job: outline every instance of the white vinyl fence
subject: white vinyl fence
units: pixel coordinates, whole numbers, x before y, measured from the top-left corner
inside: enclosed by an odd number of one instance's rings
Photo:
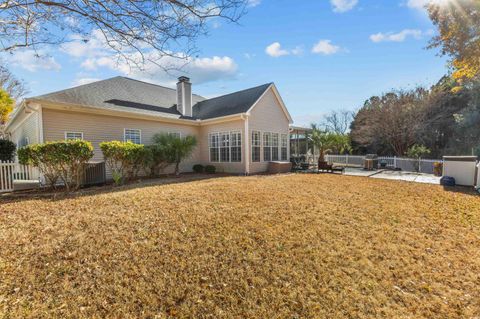
[[[12,162],[0,161],[0,193],[5,192],[9,192],[14,190],[14,181],[26,181],[39,180],[40,175],[38,169],[30,166],[22,165],[17,162]]]
[[[418,159],[398,157],[395,156],[391,157],[379,156],[378,158],[379,164],[382,160],[386,162],[388,168],[396,169],[400,169],[404,171],[416,171],[414,166],[418,165],[419,169],[419,172],[433,174],[434,170],[434,163],[439,162],[443,163],[443,160],[427,159]],[[365,156],[343,155],[332,155],[328,154],[326,157],[326,161],[332,164],[350,166],[363,166]]]

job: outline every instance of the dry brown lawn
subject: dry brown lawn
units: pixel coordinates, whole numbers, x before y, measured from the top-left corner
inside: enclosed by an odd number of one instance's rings
[[[2,203],[0,209],[0,318],[407,318],[478,318],[480,314],[480,197],[466,192],[448,192],[439,186],[334,175],[302,175],[227,177],[166,185],[121,188],[103,193],[90,193],[62,199],[32,199]]]

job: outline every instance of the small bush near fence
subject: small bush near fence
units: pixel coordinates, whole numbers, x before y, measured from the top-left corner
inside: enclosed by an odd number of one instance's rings
[[[193,171],[196,173],[203,173],[205,171],[205,167],[204,166],[200,164],[197,164],[193,166]]]
[[[57,182],[61,179],[67,191],[80,188],[82,170],[84,166],[93,156],[93,147],[90,142],[79,140],[72,140],[70,141],[61,141],[30,145],[20,148],[17,152],[20,163],[24,165],[31,165],[38,168],[45,177],[48,185],[54,188]]]
[[[0,161],[13,161],[15,153],[16,145],[11,141],[4,139],[0,139]]]
[[[205,168],[205,172],[210,174],[214,174],[216,171],[216,167],[212,165],[206,165]]]

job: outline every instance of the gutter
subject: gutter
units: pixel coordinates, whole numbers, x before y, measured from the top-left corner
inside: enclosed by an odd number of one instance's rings
[[[97,112],[104,115],[108,115],[117,114],[115,115],[131,118],[134,116],[143,119],[153,121],[151,120],[157,121],[170,122],[188,125],[199,126],[238,119],[241,119],[245,113],[241,113],[219,117],[203,120],[199,119],[193,120],[166,117],[153,114],[137,113],[128,111],[107,109],[86,105],[57,102],[33,98],[26,101],[39,103],[47,108],[63,110],[72,110],[92,114],[88,110]]]

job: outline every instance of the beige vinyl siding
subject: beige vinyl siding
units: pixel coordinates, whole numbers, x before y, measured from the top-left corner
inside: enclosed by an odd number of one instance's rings
[[[39,130],[38,126],[39,124],[39,113],[35,111],[31,111],[30,113],[26,113],[22,110],[21,112],[15,120],[15,122],[11,124],[15,129],[10,131],[11,135],[11,140],[18,145],[23,145],[25,138],[29,139],[30,144],[40,143],[38,134]],[[17,123],[22,123],[17,127],[16,128]]]
[[[84,140],[92,142],[94,149],[94,161],[103,161],[103,155],[98,145],[104,141],[118,140],[123,141],[125,128],[130,129],[141,129],[141,143],[149,145],[154,134],[158,133],[179,132],[181,136],[192,135],[199,137],[199,127],[195,126],[168,123],[164,122],[111,116],[86,113],[62,111],[45,108],[43,110],[43,117],[44,137],[45,141],[62,140],[65,138],[65,132],[82,132]],[[194,163],[202,162],[200,148],[198,144],[192,156],[181,164],[181,171],[186,172],[192,171],[192,167]],[[173,171],[173,165],[165,171],[169,173]],[[107,177],[111,177],[110,172],[107,172]]]
[[[204,160],[201,164],[208,165],[212,165],[216,167],[218,172],[237,173],[245,173],[245,168],[244,147],[245,143],[244,124],[244,120],[236,120],[216,124],[206,125],[202,125],[200,128],[200,132],[199,143],[201,152],[200,157]],[[229,132],[231,131],[240,131],[242,138],[242,161],[240,162],[229,163],[223,162],[209,162],[209,148],[208,139],[210,133]]]
[[[251,111],[249,119],[249,147],[251,148],[252,143],[251,134],[252,131],[260,131],[262,140],[261,145],[260,162],[252,162],[250,158],[250,173],[252,174],[266,171],[268,168],[268,162],[263,162],[263,133],[266,132],[279,133],[279,145],[280,143],[280,134],[286,134],[289,139],[289,121],[272,89],[269,89],[258,102],[256,106]],[[289,144],[288,142],[287,157],[289,159]],[[250,156],[251,158],[251,149],[250,151]]]

